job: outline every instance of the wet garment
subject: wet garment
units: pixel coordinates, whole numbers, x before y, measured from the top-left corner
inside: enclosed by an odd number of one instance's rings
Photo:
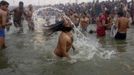
[[[0,30],[0,37],[5,37],[5,31],[3,27],[1,26],[2,22],[2,16],[0,16],[0,27],[1,25]]]
[[[116,36],[115,34],[115,39],[118,40],[125,40],[126,38],[126,33],[123,33],[117,32]]]
[[[113,24],[111,27],[111,31],[110,34],[113,39],[117,33],[118,29],[119,28],[115,28],[117,27]]]
[[[97,33],[97,37],[98,36],[100,37],[105,36],[106,32],[106,27],[102,25],[103,23],[104,20],[105,22],[105,16],[103,15],[99,17],[99,22],[97,24],[97,31],[96,29]]]
[[[22,27],[22,22],[21,24],[22,20],[18,19],[19,20],[15,19],[12,21],[14,22],[14,26],[17,27]]]
[[[4,28],[0,28],[0,37],[5,37],[5,32]]]
[[[106,30],[104,26],[100,26],[102,27],[97,27],[97,36],[102,37],[100,36],[105,36],[106,32],[105,33]]]

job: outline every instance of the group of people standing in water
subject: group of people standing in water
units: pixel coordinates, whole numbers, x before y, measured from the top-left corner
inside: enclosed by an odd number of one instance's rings
[[[0,4],[0,48],[2,49],[6,48],[5,39],[5,29],[12,25],[12,22],[10,22],[9,17],[10,14],[14,15],[13,16],[13,20],[14,26],[18,29],[18,33],[22,33],[23,31],[23,26],[22,22],[24,19],[25,18],[27,20],[28,24],[29,30],[34,31],[34,24],[32,20],[32,17],[33,9],[32,5],[29,5],[28,8],[30,9],[26,10],[25,11],[24,6],[23,2],[19,2],[19,7],[16,8],[9,12],[8,9],[9,3],[6,1],[1,1]],[[73,40],[71,30],[73,29],[71,23],[67,18],[63,17],[62,20],[64,22],[60,23],[62,24],[62,29],[61,27],[57,27],[61,29],[59,29],[54,31],[54,32],[59,31],[61,31],[61,35],[60,33],[58,44],[54,52],[57,56],[61,57],[65,57],[70,58],[68,54],[69,49],[72,47]]]
[[[62,57],[66,57],[70,59],[71,58],[68,53],[71,47],[72,48],[75,50],[75,47],[73,45],[73,36],[72,31],[75,24],[76,27],[80,27],[82,32],[86,32],[90,33],[94,31],[87,31],[88,25],[92,23],[92,17],[86,12],[82,12],[84,13],[79,14],[76,12],[70,9],[68,12],[65,12],[66,14],[70,19],[69,19],[62,15],[61,17],[61,21],[58,21],[50,27],[48,27],[51,32],[53,33],[59,31],[61,31],[61,33],[60,33],[57,46],[54,51],[55,55],[62,58]],[[14,26],[18,29],[18,33],[22,33],[23,31],[23,26],[22,22],[24,19],[25,18],[27,20],[29,29],[30,31],[34,31],[34,24],[32,18],[33,10],[33,6],[31,5],[28,6],[28,10],[25,10],[23,2],[19,2],[19,7],[18,7],[14,9],[9,12],[8,9],[9,3],[6,1],[1,1],[0,4],[0,47],[1,49],[6,48],[5,41],[5,28],[10,28],[8,27],[12,24],[11,23],[8,19],[10,13],[11,14],[13,15],[13,20]],[[114,25],[117,30],[117,34],[113,37],[118,40],[125,40],[127,35],[127,30],[129,27],[131,23],[130,15],[126,12],[124,11],[120,11],[113,15],[106,9],[107,10],[103,10],[102,13],[99,14],[99,16],[97,16],[95,22],[96,20],[96,31],[97,37],[104,37],[106,34],[106,30],[110,30],[113,24]]]
[[[0,24],[1,22],[0,27],[0,48],[6,48],[5,41],[5,30],[6,28],[8,32],[10,29],[10,25],[11,27],[12,23],[17,30],[17,33],[22,33],[23,31],[23,26],[22,22],[24,19],[25,18],[28,23],[28,26],[30,31],[34,31],[34,24],[32,20],[33,8],[33,6],[31,5],[29,5],[27,10],[25,10],[24,5],[25,4],[21,1],[19,2],[19,6],[10,11],[9,10],[8,8],[9,4],[8,2],[3,0],[3,1],[0,2],[0,11],[1,9],[0,16]],[[13,21],[12,19],[13,17]]]

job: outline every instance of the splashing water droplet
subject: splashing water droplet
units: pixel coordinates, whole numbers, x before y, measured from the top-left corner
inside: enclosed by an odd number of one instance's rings
[[[42,7],[44,8],[40,8],[33,13],[33,20],[35,24],[35,30],[38,32],[42,32],[44,31],[44,27],[42,26],[48,26],[52,24],[54,24],[57,19],[59,20],[59,15],[63,15],[70,20],[70,21],[74,26],[74,30],[73,34],[74,38],[74,43],[73,43],[76,49],[77,52],[78,50],[78,53],[74,55],[72,55],[70,56],[74,59],[85,61],[83,60],[89,60],[93,58],[95,54],[98,54],[98,51],[100,56],[106,55],[103,57],[106,58],[106,59],[112,57],[110,56],[114,53],[112,50],[112,52],[101,50],[99,53],[98,48],[99,46],[98,41],[97,39],[89,38],[91,37],[86,37],[80,30],[80,29],[75,27],[75,26],[69,17],[65,15],[65,13],[63,11],[56,8],[50,7]],[[56,40],[58,39],[53,38]]]

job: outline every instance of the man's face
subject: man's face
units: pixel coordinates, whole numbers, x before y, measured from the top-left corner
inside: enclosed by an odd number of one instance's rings
[[[19,3],[19,7],[22,8],[23,8],[23,3]]]
[[[29,8],[30,10],[33,9],[32,5],[29,5]]]
[[[2,8],[5,12],[6,11],[8,10],[8,5],[3,5]]]

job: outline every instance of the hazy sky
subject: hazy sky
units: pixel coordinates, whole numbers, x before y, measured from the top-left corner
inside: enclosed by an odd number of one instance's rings
[[[11,4],[9,5],[18,5],[19,1],[23,1],[25,5],[33,4],[34,5],[41,5],[50,4],[63,3],[71,2],[75,2],[75,0],[5,0],[7,1]],[[87,2],[92,1],[94,0],[78,0],[78,2]],[[102,1],[106,1],[104,0],[99,0]],[[95,0],[95,1],[96,1],[97,0]]]

